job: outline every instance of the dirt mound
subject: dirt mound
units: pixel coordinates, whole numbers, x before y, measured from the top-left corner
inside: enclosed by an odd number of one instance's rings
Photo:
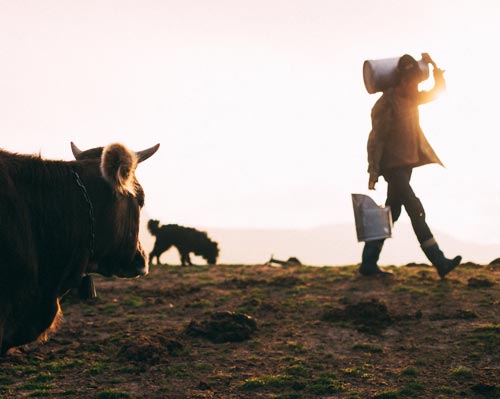
[[[231,342],[240,342],[248,339],[257,328],[255,319],[245,314],[226,311],[224,312],[216,312],[211,314],[208,319],[203,320],[199,322],[193,320],[187,327],[185,333],[190,336],[197,336],[206,338],[216,343]]]
[[[470,287],[475,288],[484,288],[491,287],[495,284],[493,282],[487,278],[476,278],[472,277],[468,279],[468,283],[466,284]]]
[[[495,385],[491,384],[479,383],[471,387],[471,390],[476,393],[482,395],[483,397],[490,398],[499,398],[500,396],[500,386]]]
[[[410,262],[405,265],[405,267],[412,268],[412,267],[417,268],[431,268],[431,266],[427,264],[414,262]]]
[[[321,319],[325,321],[334,322],[349,322],[355,325],[360,332],[375,333],[379,333],[384,329],[393,324],[393,319],[389,313],[385,303],[377,299],[372,299],[369,301],[363,301],[356,304],[347,305],[344,309],[337,309],[339,308],[330,309],[323,313]]]
[[[134,340],[122,346],[119,352],[119,357],[134,362],[150,364],[157,364],[166,361],[168,356],[175,356],[182,352],[184,345],[176,340],[168,339],[167,337],[160,335],[149,336],[148,335],[141,334],[133,338]]]

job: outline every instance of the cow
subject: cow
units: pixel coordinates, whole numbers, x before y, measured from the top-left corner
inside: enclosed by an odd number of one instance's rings
[[[83,276],[89,273],[130,278],[146,275],[148,271],[147,257],[138,239],[140,211],[144,204],[144,191],[134,175],[137,165],[151,156],[158,150],[159,144],[142,151],[135,152],[118,143],[83,151],[71,143],[75,161],[45,160],[39,155],[29,155],[14,153],[0,149],[0,355],[6,354],[8,350],[39,340],[45,340],[58,322],[62,313],[59,301],[63,295],[71,289],[79,286]]]

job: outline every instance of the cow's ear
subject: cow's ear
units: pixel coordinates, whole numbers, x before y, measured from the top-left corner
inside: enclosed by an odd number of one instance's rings
[[[138,162],[136,154],[121,144],[115,143],[104,147],[102,154],[100,167],[103,176],[113,187],[117,191],[123,194],[129,193],[135,195],[134,174]]]

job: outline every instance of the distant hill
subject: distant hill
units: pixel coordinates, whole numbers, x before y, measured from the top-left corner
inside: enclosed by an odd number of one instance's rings
[[[212,239],[218,242],[221,250],[219,263],[226,264],[258,264],[267,262],[272,254],[277,259],[285,260],[292,256],[298,258],[303,264],[312,265],[347,265],[359,263],[363,244],[357,242],[354,225],[345,224],[341,225],[329,225],[308,229],[258,229],[228,228],[208,228],[196,226],[190,226],[207,232]],[[412,262],[421,262],[428,263],[419,246],[410,224],[402,222],[395,226],[392,238],[387,240],[380,261],[380,265],[400,265]],[[488,263],[492,260],[500,256],[500,245],[484,245],[461,241],[436,230],[435,236],[446,256],[450,257],[460,254],[464,260],[482,264]],[[155,239],[150,235],[145,226],[149,218],[143,215],[140,235],[142,243],[147,252],[151,251]],[[171,249],[162,256],[162,262],[173,264],[179,264],[179,257],[176,249]],[[202,258],[193,257],[193,261],[200,264],[205,262]]]

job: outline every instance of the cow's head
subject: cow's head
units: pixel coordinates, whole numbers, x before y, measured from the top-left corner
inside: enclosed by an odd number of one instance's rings
[[[144,204],[144,192],[135,175],[137,165],[151,156],[158,150],[159,144],[140,152],[134,152],[119,144],[114,144],[82,151],[71,142],[72,153],[77,161],[88,161],[99,165],[100,176],[95,187],[91,188],[95,217],[95,258],[91,263],[87,272],[94,272],[107,276],[115,275],[119,277],[134,277],[147,274],[148,270],[147,256],[139,241],[140,211]]]
[[[208,264],[214,265],[217,263],[217,259],[219,254],[219,250],[218,245],[216,242],[210,242],[208,246],[208,248],[206,256],[206,260]]]

